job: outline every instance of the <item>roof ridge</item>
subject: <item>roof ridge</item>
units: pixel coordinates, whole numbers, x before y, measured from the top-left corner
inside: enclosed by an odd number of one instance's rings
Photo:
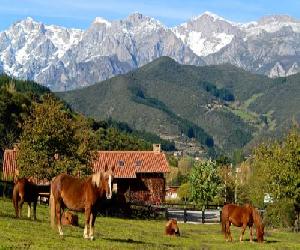
[[[108,151],[102,150],[100,151],[96,151],[99,153],[154,153],[159,154],[157,153],[162,153],[164,152],[149,151],[131,151],[129,150],[125,151],[118,150],[112,151]]]

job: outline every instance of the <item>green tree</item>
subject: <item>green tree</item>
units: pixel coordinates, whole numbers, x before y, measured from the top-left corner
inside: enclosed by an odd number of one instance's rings
[[[180,185],[184,183],[188,182],[189,178],[189,175],[191,170],[194,163],[194,159],[193,158],[188,156],[184,156],[178,160],[178,170],[176,178],[176,181],[177,185]]]
[[[221,184],[223,187],[219,195],[220,195],[221,200],[220,198],[219,203],[226,203],[230,202],[230,203],[234,202],[234,196],[236,181],[236,179],[234,171],[231,165],[223,165],[218,167],[218,176],[219,174]]]
[[[126,133],[121,132],[116,128],[113,127],[105,128],[100,127],[96,132],[96,140],[97,150],[147,150],[152,149],[152,145],[144,140],[139,138],[136,136]]]
[[[191,194],[191,190],[190,183],[188,182],[183,184],[178,188],[177,193],[181,200],[186,202],[190,200]]]
[[[173,156],[174,155],[167,154],[166,157],[167,155],[167,159],[170,166],[174,167],[178,167],[178,161],[177,157]]]
[[[244,161],[245,159],[244,154],[242,149],[238,149],[234,151],[233,154],[232,159],[233,159],[232,161],[234,166],[235,166],[240,163]]]
[[[215,197],[220,189],[220,180],[217,171],[217,164],[213,161],[209,160],[207,161],[199,162],[195,162],[190,175],[191,195],[191,199],[200,205],[201,204],[204,210],[206,205]]]
[[[254,151],[252,166],[252,171],[253,173],[250,181],[257,183],[259,183],[259,187],[253,187],[253,194],[251,195],[262,198],[265,193],[269,193],[275,202],[284,199],[291,199],[295,204],[300,202],[300,134],[298,128],[293,128],[283,140],[284,141],[274,141],[268,144],[263,144],[256,148]]]
[[[65,172],[73,174],[80,172],[83,174],[89,173],[90,169],[88,165],[92,158],[92,151],[94,144],[94,138],[93,133],[87,120],[80,116],[76,116],[66,110],[63,104],[50,95],[45,95],[41,103],[33,103],[31,114],[25,122],[19,145],[19,151],[17,160],[21,176],[33,176],[39,178],[45,178],[50,179],[61,172]]]
[[[24,94],[18,93],[14,90],[13,85],[3,86],[0,90],[0,142],[1,152],[7,148],[12,148],[14,144],[19,137],[22,131],[21,126],[24,121],[24,119],[29,112],[30,102],[29,98],[27,98]]]

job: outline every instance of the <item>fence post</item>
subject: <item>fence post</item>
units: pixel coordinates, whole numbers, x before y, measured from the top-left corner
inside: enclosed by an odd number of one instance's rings
[[[204,225],[205,221],[205,208],[202,208],[202,222]]]
[[[166,220],[169,220],[168,209],[168,207],[166,207],[165,210],[165,216]]]
[[[184,223],[188,222],[187,221],[187,211],[185,206],[184,208]]]
[[[220,222],[222,222],[222,210],[220,208]]]

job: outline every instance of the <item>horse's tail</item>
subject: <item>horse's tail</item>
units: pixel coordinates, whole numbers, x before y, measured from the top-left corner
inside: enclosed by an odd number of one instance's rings
[[[13,205],[15,209],[16,215],[17,218],[18,216],[18,211],[19,195],[19,186],[17,182],[16,183],[14,186],[13,191]]]
[[[55,226],[56,210],[55,212],[56,208],[56,204],[53,193],[53,183],[52,181],[50,188],[50,198],[49,203],[50,209],[50,213],[51,227],[54,228]]]
[[[225,233],[226,231],[226,224],[224,220],[222,218],[222,223],[221,221],[222,227],[222,232]]]
[[[221,215],[221,216],[222,232],[225,233],[226,233],[226,221],[227,217],[226,213],[228,213],[228,207],[225,205],[222,210]]]
[[[222,232],[225,233],[226,231],[226,221],[224,217],[222,217],[221,220],[222,228]]]

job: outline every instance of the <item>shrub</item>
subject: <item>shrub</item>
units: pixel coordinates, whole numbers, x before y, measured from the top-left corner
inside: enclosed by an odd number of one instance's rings
[[[267,206],[266,211],[264,217],[264,221],[265,225],[273,227],[280,227],[289,228],[293,226],[294,225],[295,217],[294,204],[291,200],[283,199],[285,200],[278,201],[274,203]]]

